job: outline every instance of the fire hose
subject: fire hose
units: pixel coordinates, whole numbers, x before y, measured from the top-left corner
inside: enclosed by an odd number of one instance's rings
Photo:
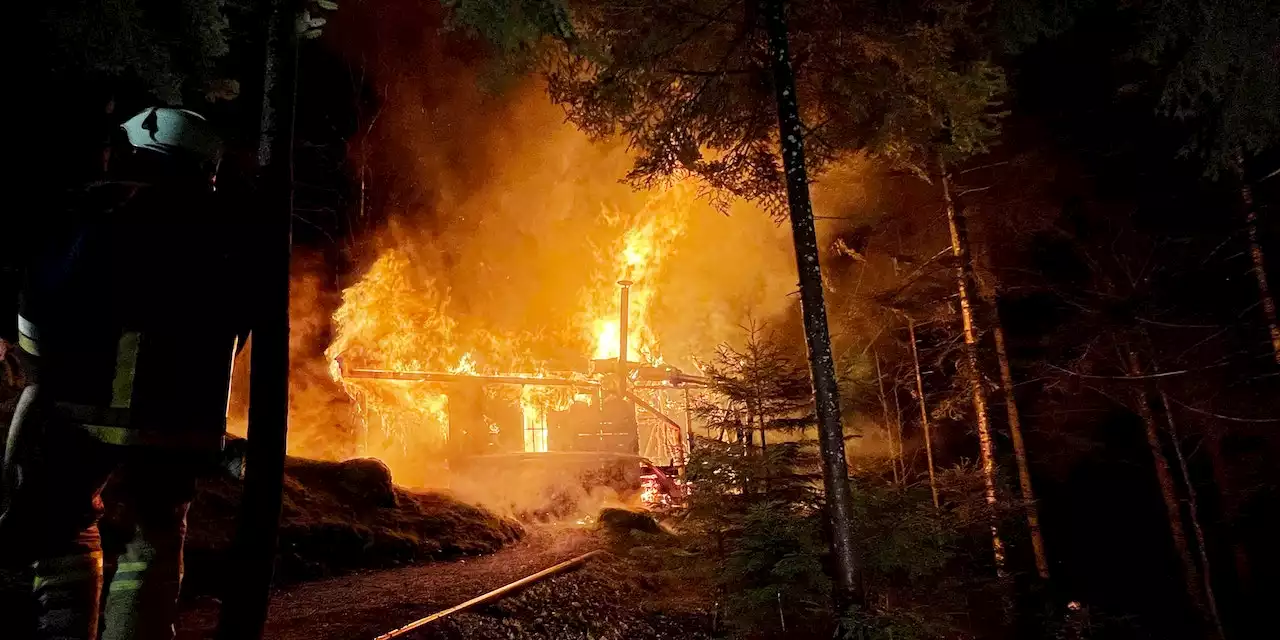
[[[385,634],[376,637],[375,640],[391,640],[433,622],[475,606],[495,601],[541,580],[579,567],[589,560],[604,553],[604,550],[595,550],[560,563],[452,607],[422,618]]]

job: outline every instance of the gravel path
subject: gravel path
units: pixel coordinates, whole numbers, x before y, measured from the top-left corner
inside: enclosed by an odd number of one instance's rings
[[[358,573],[285,587],[273,595],[266,632],[267,640],[367,640],[429,614],[447,608],[599,546],[594,537],[580,530],[548,529],[531,529],[524,540],[487,556],[388,570]],[[203,599],[182,614],[177,640],[206,640],[212,638],[216,624],[217,602]]]

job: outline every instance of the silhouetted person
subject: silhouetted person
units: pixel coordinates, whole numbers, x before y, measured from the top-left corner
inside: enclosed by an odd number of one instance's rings
[[[234,228],[214,205],[214,183],[222,144],[203,117],[186,110],[152,107],[123,123],[110,151],[105,179],[86,186],[64,213],[56,213],[29,242],[36,245],[22,287],[14,336],[27,380],[10,428],[3,464],[10,502],[0,521],[0,550],[33,563],[41,638],[96,639],[103,583],[103,556],[97,524],[102,513],[101,492],[108,478],[116,473],[128,520],[135,526],[106,588],[104,639],[172,639],[187,517],[197,475],[218,459],[223,446],[232,358],[245,332],[232,293],[237,282]]]

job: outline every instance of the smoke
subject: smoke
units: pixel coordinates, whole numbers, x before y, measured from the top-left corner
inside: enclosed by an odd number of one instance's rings
[[[330,375],[323,355],[331,337],[329,315],[337,303],[330,271],[319,254],[297,251],[291,265],[289,353],[290,357],[288,454],[296,456],[330,460],[342,460],[356,455],[355,424],[349,399]],[[247,414],[249,399],[249,378],[253,341],[251,337],[235,359],[228,415],[228,432],[239,437],[247,436]]]
[[[363,66],[379,101],[376,124],[354,147],[366,148],[377,216],[387,221],[364,260],[370,265],[391,246],[411,256],[419,280],[431,279],[448,296],[449,312],[463,335],[476,326],[495,333],[541,331],[550,333],[557,352],[538,354],[548,359],[577,355],[587,335],[582,331],[583,297],[603,289],[610,305],[617,298],[613,282],[626,275],[606,268],[615,256],[607,254],[655,196],[619,184],[633,162],[622,141],[594,144],[564,121],[563,111],[549,101],[537,80],[518,81],[500,96],[480,91],[476,79],[487,73],[489,63],[464,34],[442,30],[441,8],[433,3],[377,0],[337,19],[330,43],[352,64]],[[754,207],[738,203],[727,218],[699,200],[678,213],[685,218],[683,234],[672,245],[649,286],[654,292],[649,321],[667,360],[704,352],[737,327],[747,312],[759,317],[779,313],[792,302],[786,297],[796,286],[788,229],[776,225]]]
[[[634,507],[640,505],[640,492],[634,488],[639,484],[639,467],[634,458],[622,457],[603,463],[598,459],[580,459],[527,457],[519,462],[499,460],[497,464],[468,469],[452,478],[450,491],[461,500],[482,506],[496,513],[526,521],[571,521],[598,514],[604,507]]]
[[[762,212],[740,203],[729,217],[717,212],[684,184],[665,192],[637,192],[618,182],[632,163],[621,143],[594,144],[563,121],[560,109],[548,102],[541,88],[532,82],[505,97],[502,110],[485,105],[491,98],[463,90],[457,98],[488,114],[481,122],[450,121],[451,136],[464,127],[474,148],[446,163],[418,160],[448,151],[427,140],[388,161],[397,180],[410,184],[389,186],[392,190],[413,191],[412,206],[389,205],[389,222],[375,244],[381,257],[388,250],[401,251],[414,268],[408,276],[419,289],[435,288],[433,295],[446,299],[455,338],[486,332],[503,336],[537,332],[535,357],[547,361],[590,357],[594,346],[585,319],[608,313],[616,303],[616,279],[637,279],[631,302],[642,315],[639,326],[653,334],[667,360],[685,367],[734,331],[748,313],[766,317],[785,308],[796,277],[786,229],[774,225]],[[656,220],[672,230],[650,258],[656,265],[640,278],[616,264],[626,232]],[[384,105],[384,127],[404,128],[414,137],[448,119],[432,111],[391,101]]]

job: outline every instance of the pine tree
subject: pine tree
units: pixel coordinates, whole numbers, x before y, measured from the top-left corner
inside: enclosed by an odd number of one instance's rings
[[[1254,202],[1249,159],[1274,148],[1280,141],[1280,70],[1274,44],[1280,40],[1280,5],[1270,0],[1160,0],[1152,2],[1121,3],[1121,8],[1134,13],[1123,17],[1136,23],[1135,36],[1120,55],[1149,65],[1128,88],[1140,87],[1144,96],[1150,93],[1159,113],[1184,125],[1186,134],[1180,153],[1202,160],[1206,176],[1214,178],[1224,175],[1236,180],[1253,275],[1257,283],[1259,301],[1274,361],[1280,365],[1280,327],[1274,295],[1268,282],[1265,252],[1259,238],[1260,214]],[[1002,13],[1006,41],[1015,48],[1064,31],[1080,16],[1097,8],[1087,0],[1047,3],[1028,0],[1008,3]]]
[[[768,460],[768,443],[777,435],[802,433],[814,424],[812,388],[807,371],[796,363],[780,336],[766,325],[753,323],[743,329],[746,334],[741,351],[725,343],[718,347],[713,361],[705,364],[705,373],[713,382],[710,395],[695,406],[695,412],[710,427],[735,429],[739,426],[759,435],[761,457]]]

